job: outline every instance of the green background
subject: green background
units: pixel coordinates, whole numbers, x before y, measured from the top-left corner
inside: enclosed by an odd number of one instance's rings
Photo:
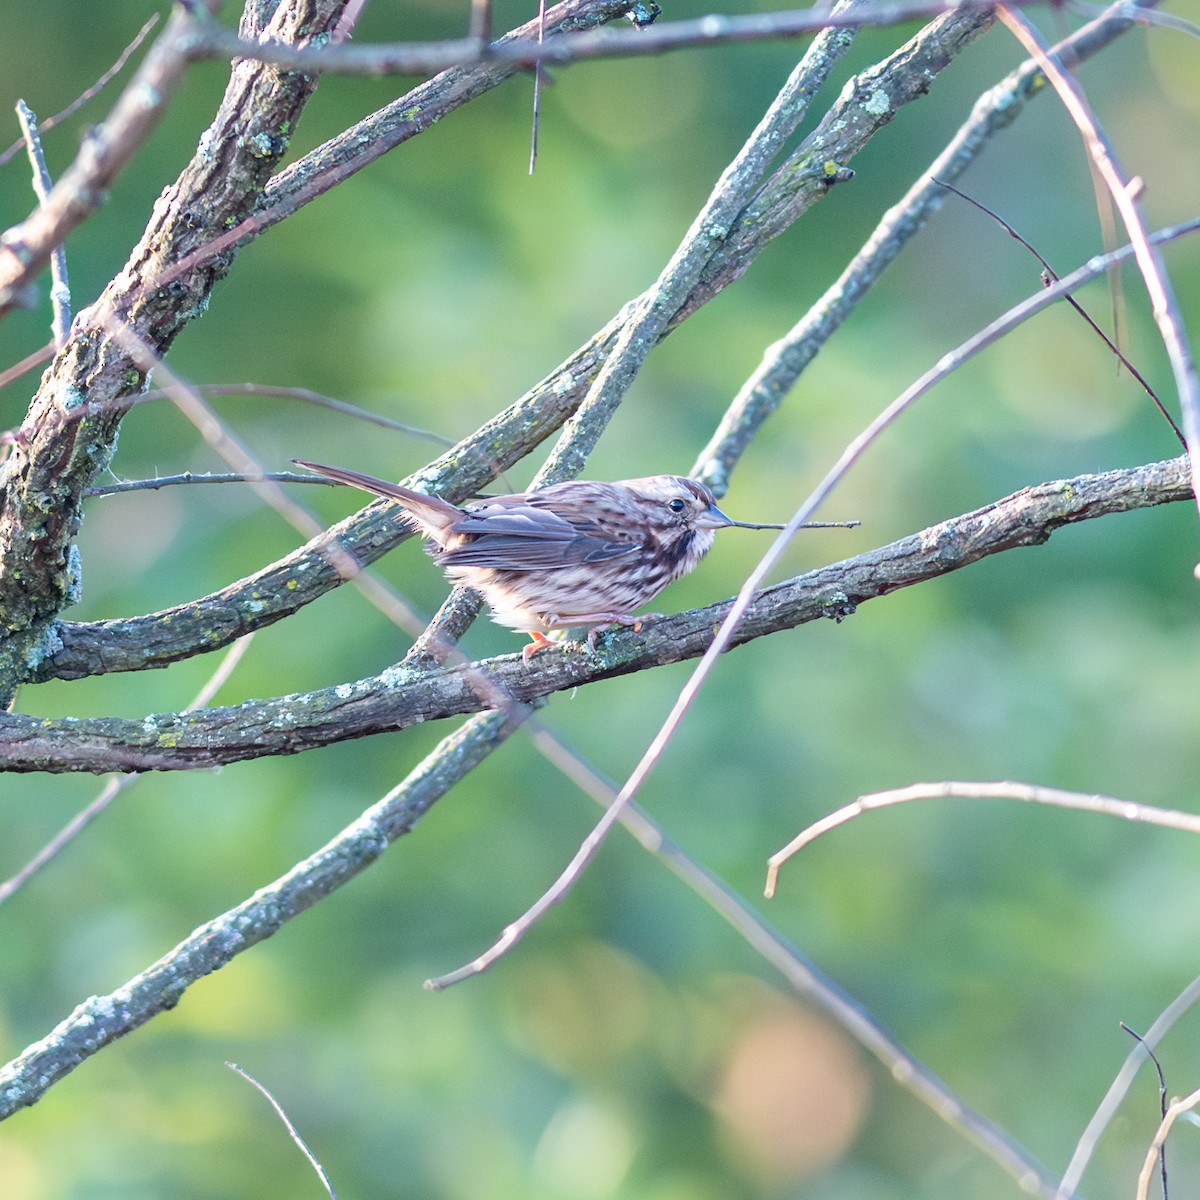
[[[747,945],[621,832],[614,835],[577,890],[490,974],[440,995],[420,983],[473,957],[555,877],[597,814],[518,734],[368,873],[185,995],[178,1008],[91,1060],[0,1129],[2,1191],[23,1200],[316,1196],[320,1187],[261,1097],[222,1064],[234,1059],[273,1089],[346,1197],[684,1200],[1018,1196],[1016,1185],[789,992]],[[786,41],[562,68],[544,93],[539,169],[526,175],[532,83],[520,77],[447,119],[250,245],[168,359],[189,380],[306,386],[458,439],[533,385],[652,280],[802,50]],[[818,623],[744,647],[722,661],[640,798],[687,850],[748,897],[760,894],[765,858],[808,822],[868,791],[922,780],[1007,778],[1193,809],[1200,763],[1195,508],[1178,505],[1064,529],[1049,542],[869,604],[844,624]],[[804,852],[763,912],[973,1105],[1058,1171],[1131,1044],[1118,1020],[1142,1031],[1198,969],[1197,846],[1183,834],[1005,802],[933,801],[867,816]],[[140,780],[83,838],[0,910],[0,1039],[7,1059],[321,845],[404,776],[447,729],[419,728],[291,758]],[[869,451],[820,516],[861,518],[862,529],[798,538],[777,577],[863,551],[1041,480],[1173,456],[1178,446],[1149,401],[1080,320],[1059,306],[987,352],[937,388]],[[655,351],[588,467],[597,479],[688,469],[746,375],[823,290],[966,117],[974,98],[1021,59],[999,27],[970,49],[852,163],[856,175],[768,248],[745,277]],[[1034,259],[976,210],[951,200],[815,361],[737,469],[724,507],[745,520],[785,520],[858,429],[936,359],[1039,285]],[[299,538],[242,487],[197,487],[92,500],[82,532],[83,621],[146,612],[218,589],[294,548]],[[1126,171],[1144,176],[1150,225],[1193,217],[1200,186],[1198,43],[1168,29],[1133,31],[1080,72]],[[959,185],[1011,221],[1063,274],[1104,247],[1083,148],[1060,106],[1047,94],[992,145]],[[402,655],[409,641],[348,588],[259,635],[219,702],[286,693],[372,674]],[[156,197],[181,169],[221,94],[226,67],[199,65],[106,206],[67,243],[75,305],[82,308],[122,265]],[[0,45],[0,77],[42,117],[65,105],[109,65],[151,10],[143,3],[42,1]],[[235,398],[213,404],[270,469],[310,456],[395,478],[425,463],[429,444],[286,401]],[[599,770],[623,780],[657,729],[691,668],[686,663],[554,697],[542,718]],[[163,670],[26,689],[20,712],[136,716],[186,705],[215,665],[200,659]],[[16,870],[102,786],[90,777],[0,779],[0,877]],[[222,468],[183,417],[162,402],[127,417],[114,469],[123,478]],[[1157,1120],[1158,1096],[1147,1071],[1101,1145],[1085,1194],[1127,1197]],[[324,79],[293,142],[298,155],[404,91],[407,81]],[[670,612],[733,594],[770,535],[733,532],[659,605]],[[375,2],[358,28],[358,43],[458,34],[466,6]],[[1138,277],[1124,273],[1125,348],[1171,406],[1173,389]],[[410,543],[377,569],[426,613],[446,594],[439,572]],[[1160,1050],[1173,1094],[1200,1083],[1194,1016]],[[117,95],[113,87],[45,142],[56,175]],[[900,41],[911,29],[863,33],[817,105]],[[1200,305],[1200,248],[1186,240],[1165,251],[1185,314]],[[45,303],[0,327],[5,364],[47,340]],[[32,204],[23,157],[0,170],[0,224],[21,220]],[[1181,1126],[1172,1140],[1174,1195],[1200,1182],[1196,1130]],[[481,621],[465,644],[477,656],[516,649],[512,633]],[[20,423],[36,373],[0,391],[0,427]],[[359,505],[348,492],[297,493],[330,522]],[[530,17],[532,4],[501,3],[497,29]],[[703,14],[704,4],[672,0],[667,20]],[[1109,295],[1096,284],[1081,299],[1104,319]],[[1048,35],[1073,19],[1039,13]]]

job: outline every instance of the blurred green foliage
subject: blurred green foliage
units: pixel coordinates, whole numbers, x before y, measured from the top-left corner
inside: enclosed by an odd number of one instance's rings
[[[440,995],[422,991],[421,979],[470,959],[553,878],[596,816],[588,803],[518,735],[362,878],[186,994],[178,1008],[92,1060],[0,1129],[3,1194],[24,1200],[317,1196],[318,1184],[261,1097],[221,1064],[233,1058],[275,1091],[347,1199],[688,1200],[1016,1196],[1016,1187],[788,992],[752,951],[624,835],[615,835],[577,890],[489,975]],[[539,169],[527,176],[531,83],[522,77],[450,117],[251,245],[169,359],[190,380],[308,386],[454,438],[465,434],[523,392],[650,282],[791,67],[802,43],[715,48],[558,70],[544,94]],[[930,778],[1010,778],[1194,809],[1200,764],[1195,514],[1178,505],[1063,530],[1049,542],[869,605],[843,625],[812,625],[739,650],[723,662],[643,792],[642,801],[689,851],[749,896],[760,890],[766,857],[804,824],[866,791]],[[793,861],[766,914],[975,1106],[1059,1171],[1130,1044],[1116,1022],[1143,1029],[1196,971],[1198,849],[1182,835],[1075,813],[947,800],[869,815]],[[107,992],[327,840],[419,762],[442,731],[422,729],[197,775],[146,776],[51,868],[0,909],[0,1038],[10,1058],[93,993]],[[798,540],[785,572],[857,553],[1041,479],[1172,456],[1178,447],[1148,401],[1071,312],[1049,311],[940,386],[875,445],[821,516],[862,518],[864,528]],[[654,353],[591,463],[595,478],[686,470],[763,349],[796,321],[1019,52],[1000,28],[972,48],[853,163],[857,175],[769,248],[746,277]],[[736,473],[726,508],[744,519],[785,520],[851,435],[940,355],[1039,285],[1036,263],[979,212],[952,200],[817,359]],[[86,582],[77,620],[144,612],[216,590],[294,547],[297,536],[240,487],[194,487],[94,500],[80,539]],[[1143,175],[1152,224],[1192,217],[1200,178],[1195,42],[1167,30],[1135,30],[1079,73],[1127,170]],[[1083,149],[1053,96],[1045,95],[991,147],[960,185],[1008,219],[1063,273],[1103,247]],[[221,702],[356,679],[398,659],[408,643],[349,588],[259,635]],[[151,10],[145,3],[42,0],[0,44],[0,76],[43,117],[65,105],[106,68]],[[76,307],[89,302],[124,261],[157,195],[184,165],[221,92],[224,68],[197,66],[160,129],[68,249]],[[310,455],[394,478],[430,458],[429,445],[284,400],[223,399],[213,405],[270,468]],[[543,717],[600,770],[623,779],[642,752],[687,674],[686,664],[555,697]],[[22,712],[137,715],[182,707],[213,668],[201,660],[163,671],[27,689]],[[16,869],[101,786],[87,777],[8,778],[0,782],[1,875]],[[114,468],[123,478],[221,467],[187,422],[164,402],[127,418]],[[1085,1188],[1096,1199],[1129,1195],[1159,1107],[1147,1074],[1103,1143]],[[404,80],[325,78],[297,134],[299,154],[402,92]],[[467,6],[376,0],[355,35],[362,42],[456,35]],[[731,594],[767,542],[733,532],[663,603],[677,609]],[[1170,404],[1173,386],[1135,273],[1124,273],[1125,348]],[[427,612],[445,595],[439,572],[410,544],[377,569]],[[1160,1051],[1173,1093],[1197,1086],[1200,1061],[1191,1017]],[[1164,251],[1185,313],[1200,312],[1200,248],[1186,241]],[[55,174],[116,96],[113,87],[45,142]],[[47,340],[45,303],[0,328],[6,364]],[[0,171],[0,224],[19,221],[32,203],[22,158]],[[864,32],[825,97],[912,31]],[[1194,1130],[1178,1128],[1172,1144],[1176,1196],[1200,1180]],[[0,425],[18,425],[35,376],[0,391]],[[477,654],[516,649],[512,634],[481,622],[466,643]],[[314,488],[302,497],[331,521],[359,500]],[[497,27],[529,19],[533,4],[497,4]],[[667,20],[706,12],[696,0],[672,0]],[[1109,299],[1098,284],[1082,299],[1103,320]],[[1074,18],[1041,13],[1051,35]]]

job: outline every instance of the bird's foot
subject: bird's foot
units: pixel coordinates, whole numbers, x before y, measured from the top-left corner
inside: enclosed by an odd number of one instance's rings
[[[523,662],[528,663],[532,656],[544,648],[558,644],[555,640],[537,631],[529,631],[531,642],[522,648],[522,656]]]

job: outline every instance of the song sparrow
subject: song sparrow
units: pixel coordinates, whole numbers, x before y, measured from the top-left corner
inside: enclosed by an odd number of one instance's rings
[[[532,640],[522,651],[525,660],[552,641],[546,634],[585,625],[592,648],[597,631],[614,624],[634,626],[654,614],[633,615],[633,611],[652,600],[672,581],[691,571],[709,550],[718,527],[783,528],[733,521],[718,508],[708,487],[691,478],[663,475],[614,482],[568,481],[525,493],[491,497],[458,507],[445,500],[351,470],[296,459],[297,466],[396,501],[404,510],[404,521],[429,540],[427,549],[450,578],[483,594],[497,623],[530,633]]]

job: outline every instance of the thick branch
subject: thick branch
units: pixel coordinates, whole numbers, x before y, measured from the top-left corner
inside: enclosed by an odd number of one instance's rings
[[[231,255],[221,255],[166,286],[154,286],[169,266],[251,212],[269,175],[286,150],[289,137],[316,81],[255,63],[236,63],[218,113],[178,181],[159,198],[144,236],[123,271],[109,284],[93,311],[78,315],[69,341],[45,375],[0,478],[0,699],[4,704],[51,645],[47,627],[79,589],[79,573],[72,544],[78,528],[82,493],[111,458],[126,398],[144,388],[144,371],[104,332],[107,321],[125,322],[135,337],[163,354],[186,323],[203,311],[213,284],[227,271]],[[333,24],[344,0],[290,1],[275,10],[270,35],[286,40],[313,37]],[[86,403],[89,415],[79,419],[77,410]]]
[[[490,676],[502,691],[521,701],[702,654],[729,606],[724,603],[647,623],[641,634],[621,630],[604,638],[595,656],[581,646],[543,653],[526,664],[515,654],[460,667],[425,670],[394,667],[374,677],[317,691],[227,707],[150,716],[140,720],[108,718],[44,720],[26,715],[0,715],[0,770],[23,771],[181,770],[298,751],[484,708],[477,676]],[[733,639],[736,645],[826,616],[841,619],[863,602],[961,568],[992,554],[1042,543],[1060,526],[1106,515],[1190,498],[1187,459],[1181,459],[1040,484],[876,550],[767,588],[754,600]]]

